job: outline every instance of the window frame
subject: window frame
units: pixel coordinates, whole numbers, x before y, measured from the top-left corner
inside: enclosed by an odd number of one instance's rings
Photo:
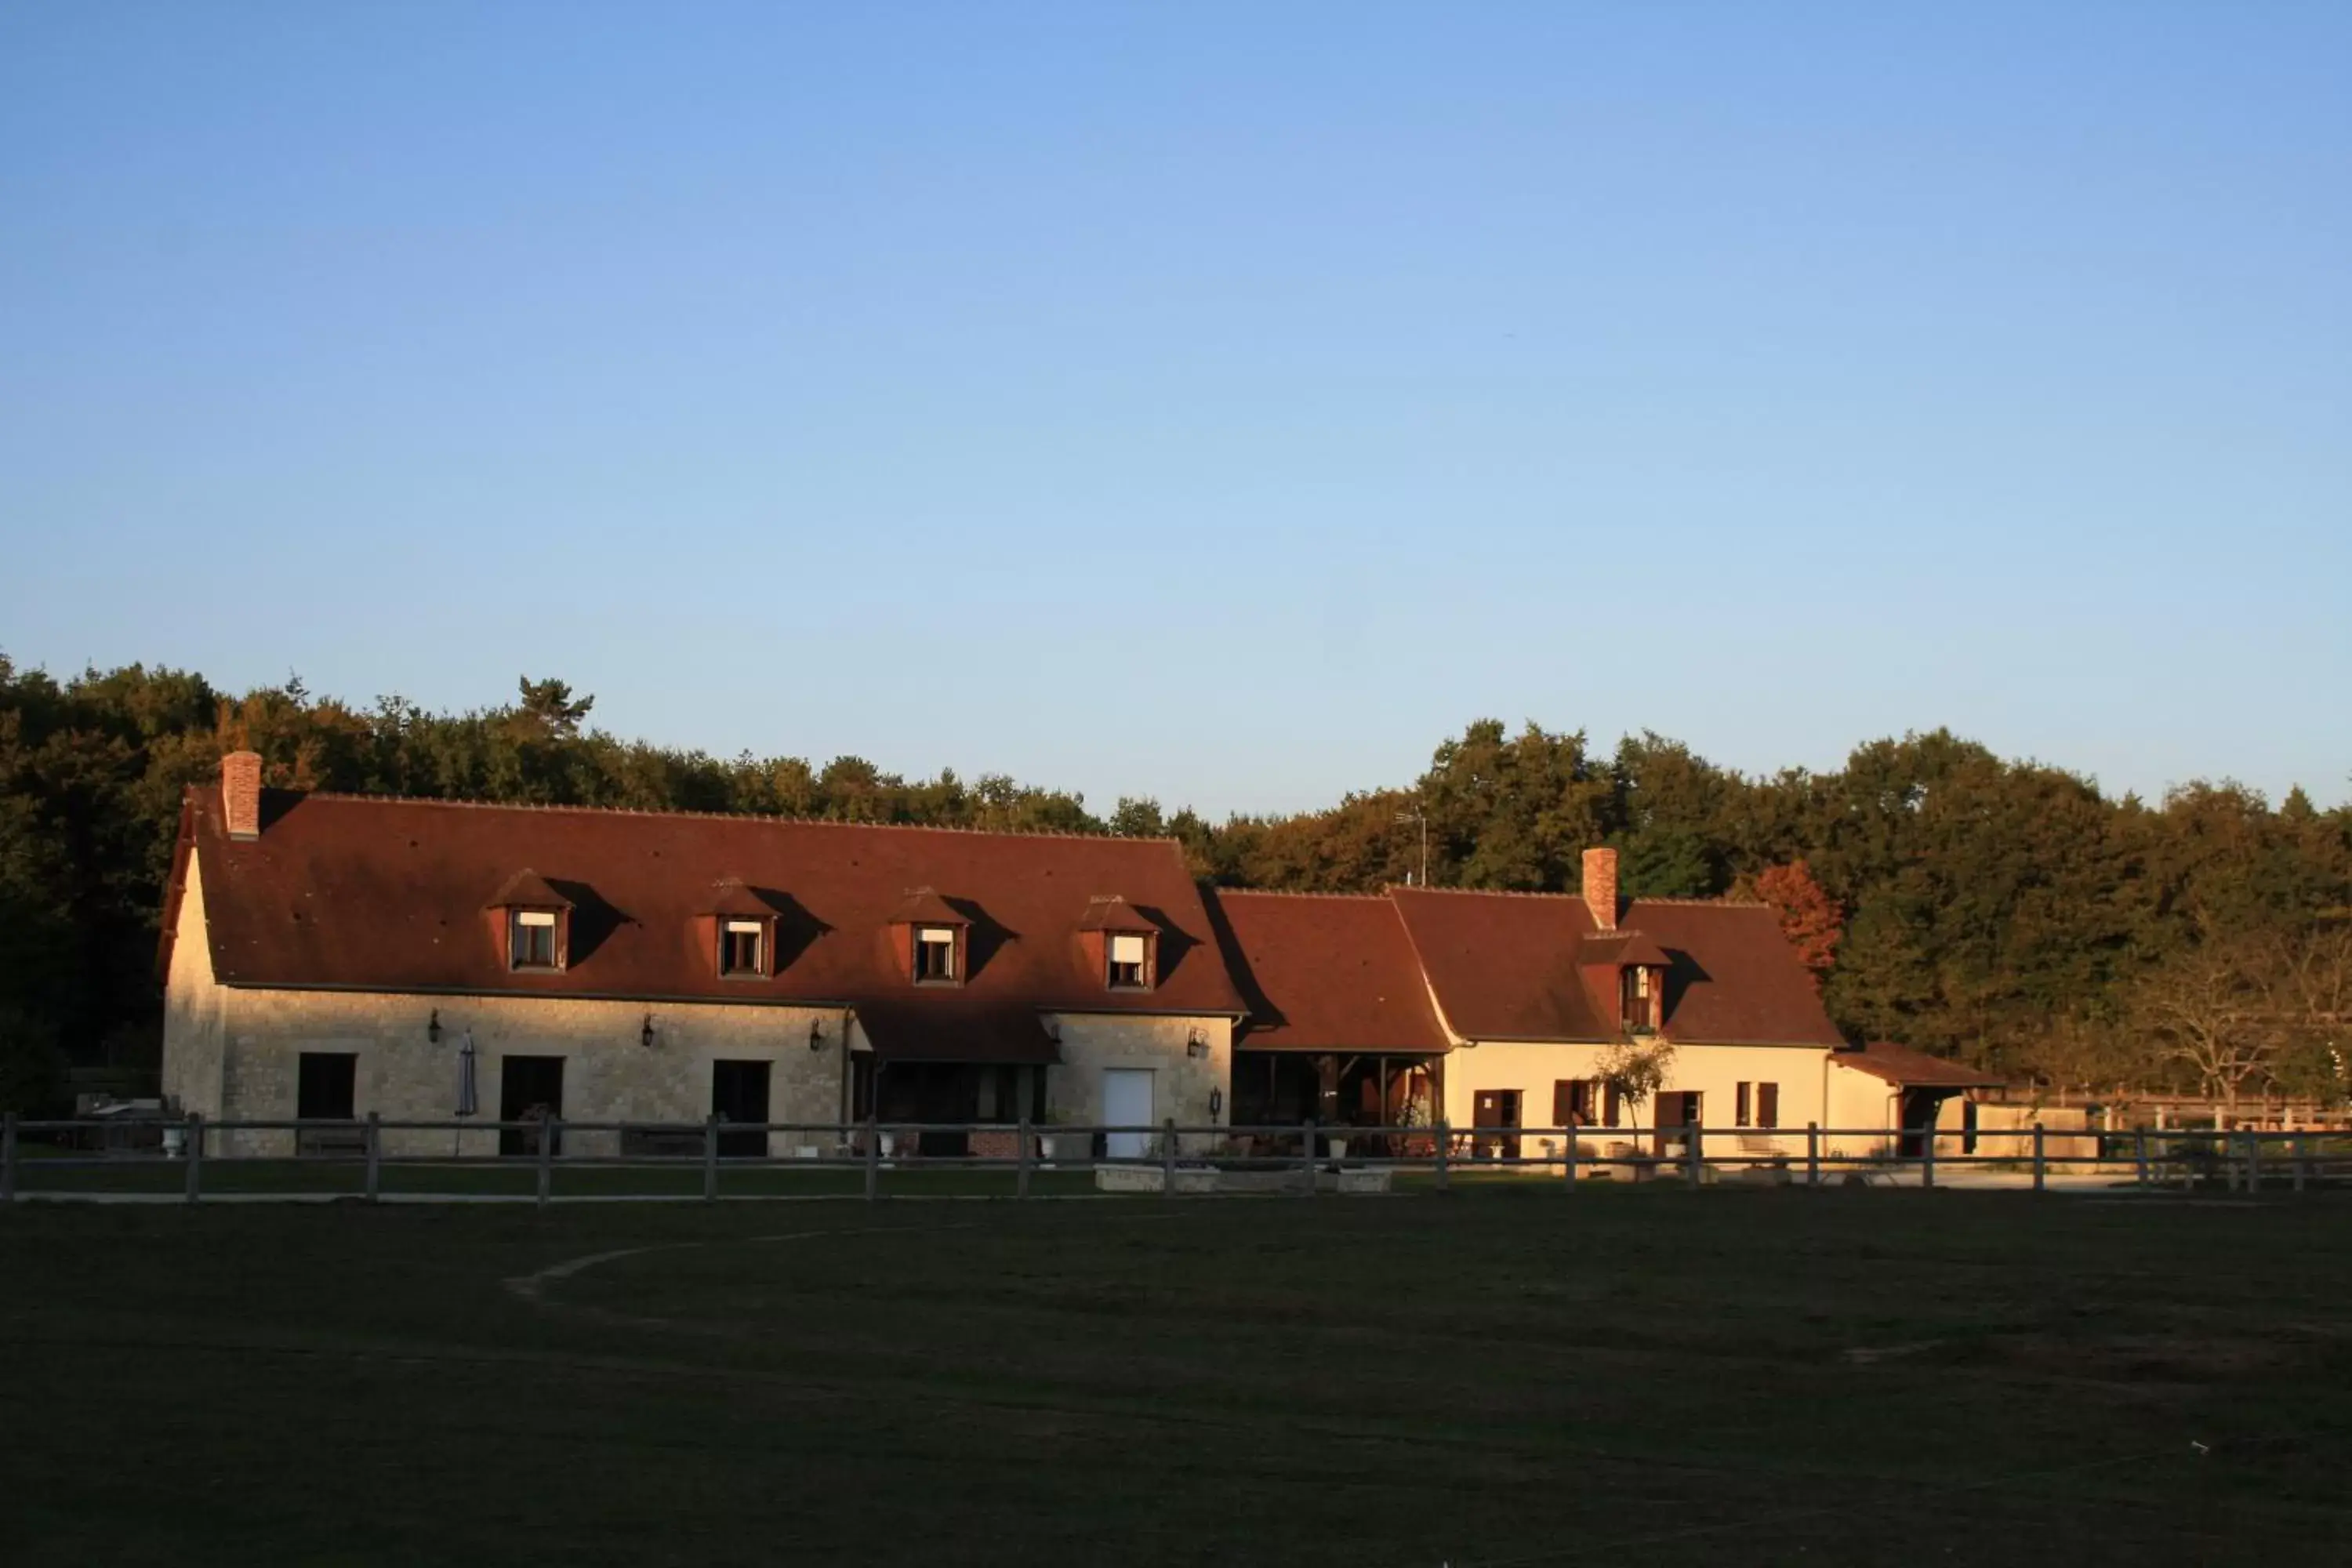
[[[562,910],[514,906],[508,910],[507,931],[508,965],[512,973],[555,973],[563,970],[564,949]],[[537,933],[544,932],[545,957],[539,957]]]
[[[720,978],[742,980],[762,979],[768,976],[769,938],[767,922],[755,919],[720,917],[719,921],[717,963]],[[749,938],[751,956],[749,965],[736,963],[736,942],[738,938]]]
[[[963,965],[961,962],[962,936],[959,927],[941,925],[917,925],[912,930],[912,950],[910,953],[910,973],[915,984],[950,986],[961,984]],[[943,971],[927,971],[927,952],[940,949],[945,955]]]
[[[1133,932],[1108,932],[1104,946],[1106,967],[1106,988],[1109,990],[1147,992],[1153,988],[1153,943],[1149,936]],[[1131,963],[1122,961],[1118,956],[1121,942],[1134,942],[1139,956]]]
[[[1650,964],[1628,964],[1622,973],[1620,984],[1621,1026],[1630,1036],[1655,1035],[1663,1029],[1664,972]]]

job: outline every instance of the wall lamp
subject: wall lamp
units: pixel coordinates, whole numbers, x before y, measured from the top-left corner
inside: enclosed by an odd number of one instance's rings
[[[425,1033],[429,1045],[438,1046],[444,1037],[445,1031],[436,1008],[431,1011]]]
[[[812,1020],[809,1030],[808,1047],[812,1053],[821,1052],[824,1045],[824,1037],[821,1021]]]
[[[653,1015],[649,1013],[645,1017],[640,1030],[639,1040],[642,1047],[648,1049],[652,1048],[656,1041],[656,1032]]]
[[[1209,1100],[1209,1108],[1213,1123],[1221,1116],[1223,1103],[1223,1097],[1221,1088],[1213,1088]]]
[[[1209,1041],[1204,1032],[1196,1027],[1190,1031],[1186,1047],[1188,1057],[1198,1058],[1205,1058],[1209,1053]]]

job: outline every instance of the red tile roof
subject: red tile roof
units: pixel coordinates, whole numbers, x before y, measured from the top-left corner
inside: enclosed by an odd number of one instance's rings
[[[934,887],[926,886],[908,889],[884,919],[883,923],[888,926],[969,926],[971,922],[967,916],[949,904]]]
[[[1239,1047],[1255,1049],[1438,1052],[1451,1047],[1395,906],[1384,896],[1286,894],[1222,890],[1212,895],[1212,915],[1219,922],[1226,958],[1250,1005],[1250,1020]]]
[[[778,911],[767,900],[737,879],[727,879],[714,885],[704,897],[698,912],[716,917],[772,918]]]
[[[1621,928],[1584,938],[1575,959],[1580,965],[1607,964],[1619,966],[1665,967],[1671,965],[1671,957],[1643,931]]]
[[[530,868],[524,868],[506,881],[485,901],[484,909],[516,909],[564,910],[572,907],[572,902]]]
[[[1391,889],[1396,905],[1448,1024],[1466,1039],[1593,1040],[1615,1038],[1615,1022],[1600,1016],[1577,972],[1578,957],[1597,927],[1580,896]],[[1635,929],[1669,956],[1664,1029],[1668,1037],[1695,1043],[1837,1046],[1843,1042],[1767,906],[1662,900],[1634,900],[1620,923]]]
[[[1077,929],[1084,931],[1098,931],[1112,933],[1149,934],[1156,931],[1158,928],[1143,917],[1122,898],[1117,895],[1097,895],[1090,900],[1086,910],[1078,919]]]
[[[1067,836],[1016,835],[747,817],[484,805],[405,799],[269,794],[258,839],[229,840],[216,784],[189,791],[164,932],[169,942],[189,847],[200,851],[213,969],[227,985],[855,1005],[906,1055],[923,1030],[950,1057],[986,1039],[1029,1053],[1052,1050],[1035,1023],[1038,1010],[1238,1016],[1244,1005],[1220,958],[1202,899],[1172,841]],[[512,972],[480,910],[528,867],[572,904],[568,967],[561,973]],[[1114,892],[1159,931],[1159,975],[1151,992],[1112,992],[1083,956],[1076,928],[1093,896]],[[731,879],[776,912],[776,974],[765,980],[721,979],[698,930]],[[970,924],[964,985],[916,988],[895,965],[887,921],[909,909]]]
[[[2006,1083],[2007,1079],[1971,1069],[1959,1063],[1907,1047],[1889,1042],[1876,1041],[1839,1051],[1831,1060],[1902,1088],[1952,1088],[1995,1087]]]
[[[1579,963],[1661,959],[1667,963],[1664,1033],[1692,1044],[1842,1045],[1768,907],[1636,899],[1615,935],[1600,934],[1581,897],[1392,889],[1384,896],[1201,893],[1173,842],[269,793],[258,839],[230,840],[216,784],[187,792],[164,928],[165,966],[189,853],[201,851],[214,973],[227,985],[855,1005],[879,1053],[939,1059],[1046,1061],[1055,1054],[1036,1016],[1043,1011],[1246,1016],[1245,1048],[1442,1052],[1451,1027],[1467,1039],[1603,1040],[1618,1032],[1587,993]],[[566,970],[513,972],[482,910],[505,900],[570,908]],[[891,940],[893,921],[966,925],[964,984],[911,985]],[[718,976],[706,916],[772,911],[776,973],[758,981]],[[1141,929],[1158,932],[1156,984],[1148,992],[1109,990],[1080,932]]]

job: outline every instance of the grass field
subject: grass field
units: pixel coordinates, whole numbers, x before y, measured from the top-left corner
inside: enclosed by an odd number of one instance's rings
[[[0,1556],[26,1563],[1288,1563],[1295,1564],[2271,1563],[2342,1561],[2351,1538],[2352,1207],[2334,1197],[2242,1205],[1880,1192],[1554,1190],[1528,1186],[1400,1199],[460,1207],[20,1205],[0,1213]]]

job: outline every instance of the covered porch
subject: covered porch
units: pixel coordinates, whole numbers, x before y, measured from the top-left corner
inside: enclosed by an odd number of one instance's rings
[[[1236,1128],[1295,1128],[1310,1121],[1327,1136],[1334,1132],[1396,1154],[1432,1152],[1436,1110],[1444,1104],[1444,1053],[1359,1052],[1252,1048],[1237,1047],[1234,1057],[1231,1124]]]
[[[860,1010],[843,1089],[845,1121],[928,1124],[915,1147],[893,1152],[937,1158],[1002,1157],[1014,1153],[1018,1134],[937,1130],[939,1124],[1042,1122],[1045,1107],[1047,1069],[1060,1060],[1058,1049],[1033,1013],[934,1016],[910,1009],[904,1013]]]

